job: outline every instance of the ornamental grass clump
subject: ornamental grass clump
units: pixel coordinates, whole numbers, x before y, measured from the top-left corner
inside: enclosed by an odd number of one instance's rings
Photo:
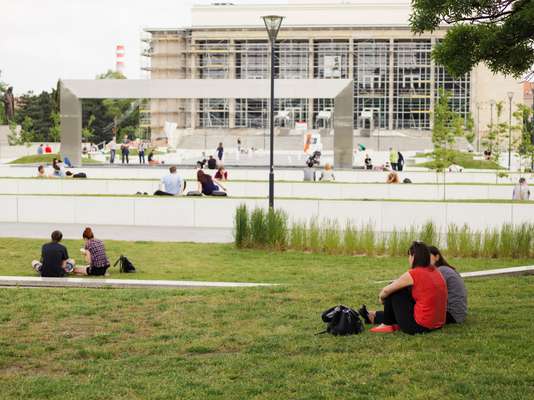
[[[273,248],[282,250],[287,248],[288,230],[288,217],[285,211],[278,209],[274,209],[270,208],[266,215],[266,224],[267,242],[270,248]]]
[[[322,231],[321,237],[322,241],[322,248],[325,253],[330,254],[338,254],[342,252],[342,243],[340,231],[339,226],[337,220],[328,220],[330,219],[324,221]]]
[[[246,247],[250,245],[250,230],[249,215],[248,210],[245,204],[241,204],[243,205],[238,206],[236,210],[234,222],[234,235],[235,243],[238,248],[242,248]]]
[[[307,249],[307,226],[306,222],[302,221],[296,221],[298,222],[293,222],[291,228],[290,232],[289,247],[295,250],[303,251]]]
[[[267,245],[267,219],[266,214],[264,210],[260,208],[255,208],[252,212],[250,216],[250,230],[251,244],[255,247],[263,247]]]

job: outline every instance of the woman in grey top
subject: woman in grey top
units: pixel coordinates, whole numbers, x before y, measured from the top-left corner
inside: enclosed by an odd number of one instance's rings
[[[440,252],[439,249],[434,246],[428,246],[431,256],[431,264],[435,265],[442,275],[447,285],[448,297],[446,320],[446,323],[463,323],[467,315],[467,291],[462,278],[458,272],[449,264]]]

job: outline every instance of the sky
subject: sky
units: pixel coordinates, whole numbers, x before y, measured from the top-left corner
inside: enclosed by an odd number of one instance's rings
[[[140,78],[140,35],[142,27],[186,27],[191,25],[190,9],[192,5],[227,1],[223,0],[204,1],[200,0],[0,0],[1,19],[0,28],[0,80],[12,85],[16,96],[31,90],[36,93],[54,88],[58,79],[93,79],[96,75],[115,68],[115,45],[120,44],[125,45],[126,76],[131,79]],[[283,0],[227,0],[233,3],[288,3]]]

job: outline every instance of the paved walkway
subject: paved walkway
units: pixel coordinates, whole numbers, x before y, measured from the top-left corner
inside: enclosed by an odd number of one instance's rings
[[[224,228],[201,228],[146,226],[92,225],[91,226],[98,238],[108,240],[143,241],[182,242],[211,243],[228,243],[233,241],[232,229]],[[60,223],[56,224],[46,223],[14,223],[0,222],[0,237],[32,238],[43,239],[49,239],[52,231],[57,229],[61,230],[65,239],[80,239],[83,231],[87,225],[81,224],[66,224]]]
[[[276,286],[276,284],[258,283],[221,282],[188,281],[166,280],[149,280],[127,279],[102,279],[80,278],[53,278],[31,277],[9,276],[0,276],[0,287],[66,287],[89,288],[211,288],[215,287],[222,288],[251,287],[257,287]]]

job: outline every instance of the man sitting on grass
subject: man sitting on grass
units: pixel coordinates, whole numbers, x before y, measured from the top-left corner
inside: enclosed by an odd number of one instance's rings
[[[153,195],[174,196],[179,195],[185,187],[185,182],[182,190],[182,178],[177,174],[177,170],[176,166],[171,166],[169,169],[170,174],[167,175],[162,178],[160,186],[160,190],[155,191]]]
[[[52,232],[51,237],[52,241],[42,246],[41,262],[36,260],[32,261],[32,267],[43,277],[64,277],[65,275],[73,270],[75,262],[71,259],[69,259],[68,253],[66,247],[59,243],[62,239],[62,233],[57,230]]]

